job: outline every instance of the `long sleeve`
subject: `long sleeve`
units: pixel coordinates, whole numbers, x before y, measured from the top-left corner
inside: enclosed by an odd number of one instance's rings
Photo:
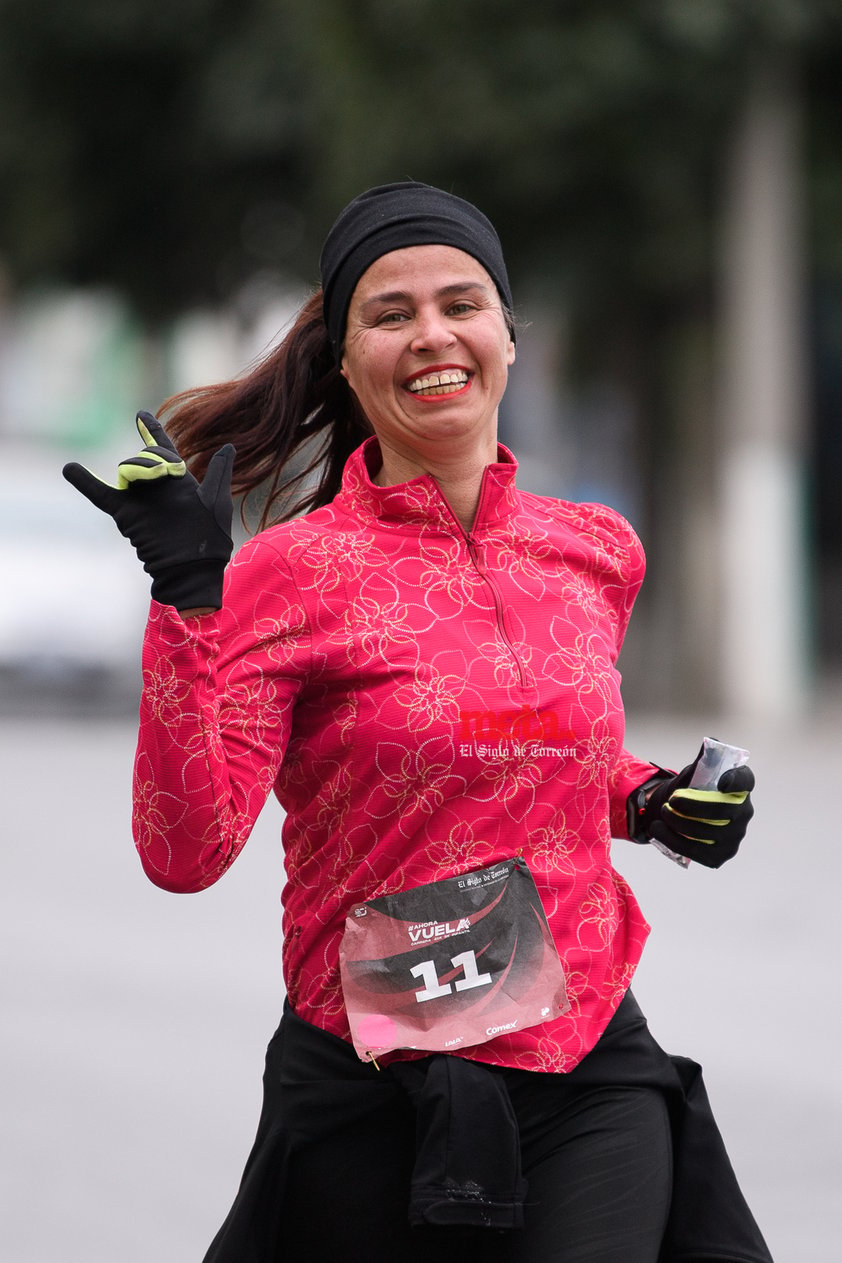
[[[143,646],[143,686],[134,779],[133,824],[135,841],[145,872],[156,885],[177,892],[196,891],[215,883],[240,853],[275,781],[290,735],[294,703],[309,667],[310,647],[306,618],[288,566],[275,549],[258,538],[243,547],[229,567],[223,608],[218,614],[183,620],[173,608],[152,603]]]
[[[640,541],[630,524],[613,509],[602,505],[579,506],[580,513],[587,514],[582,524],[603,554],[613,561],[620,583],[606,583],[603,594],[613,619],[615,640],[615,663],[621,651],[634,601],[643,581],[645,570],[645,555]],[[630,793],[650,778],[658,768],[622,748],[608,773],[608,784],[610,831],[613,838],[628,839],[627,799]]]
[[[624,749],[620,754],[609,775],[609,796],[611,836],[615,838],[629,839],[627,808],[627,800],[632,791],[652,777],[658,770],[656,766],[648,762],[641,760]]]

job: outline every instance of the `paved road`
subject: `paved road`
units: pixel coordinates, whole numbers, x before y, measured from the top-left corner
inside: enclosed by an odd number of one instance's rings
[[[1,980],[0,1258],[18,1263],[198,1263],[233,1195],[258,1115],[263,1051],[282,1004],[278,901],[281,879],[277,813],[267,808],[247,849],[222,884],[199,896],[177,897],[158,891],[144,880],[129,840],[128,807],[133,728],[121,722],[80,725],[42,719],[0,726],[3,801],[3,878],[0,900]],[[629,725],[629,747],[673,766],[691,757],[705,731],[751,747],[760,785],[757,819],[737,862],[718,873],[680,870],[647,848],[617,845],[616,861],[632,882],[655,929],[635,988],[661,1044],[700,1059],[736,1168],[779,1263],[839,1263],[842,1228],[838,1187],[842,1152],[842,1084],[835,1068],[841,1015],[834,972],[840,917],[834,901],[842,873],[838,801],[842,722],[831,714],[784,731],[730,723],[633,718]]]

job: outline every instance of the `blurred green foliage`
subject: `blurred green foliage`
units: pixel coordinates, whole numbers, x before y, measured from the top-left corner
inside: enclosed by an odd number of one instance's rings
[[[712,217],[724,142],[754,56],[779,54],[801,74],[810,100],[819,252],[833,262],[840,255],[840,96],[837,83],[842,40],[841,0],[534,0],[518,8],[511,0],[182,0],[0,0],[0,256],[13,282],[109,283],[126,291],[146,319],[162,319],[199,302],[224,300],[256,269],[271,267],[314,282],[320,240],[340,205],[368,184],[409,177],[444,185],[484,206],[500,228],[513,273],[564,288],[575,304],[604,314],[606,297],[614,303],[697,301],[708,281]]]
[[[817,587],[835,594],[842,569],[839,414],[842,392],[842,0],[493,0],[88,0],[0,0],[0,279],[21,293],[37,286],[106,286],[126,296],[152,339],[185,310],[227,303],[260,273],[316,284],[320,242],[346,200],[375,183],[413,177],[446,187],[482,206],[500,230],[521,315],[556,309],[555,346],[569,394],[606,382],[632,405],[635,436],[628,481],[638,487],[636,525],[648,543],[653,644],[680,647],[659,657],[665,699],[682,660],[694,658],[702,696],[716,677],[715,651],[687,634],[698,597],[686,582],[685,604],[662,597],[689,555],[681,528],[690,505],[711,505],[718,418],[712,392],[719,232],[732,136],[759,66],[801,102],[814,370],[813,428],[817,531],[827,573]],[[842,604],[834,594],[821,618],[834,645],[842,644]]]

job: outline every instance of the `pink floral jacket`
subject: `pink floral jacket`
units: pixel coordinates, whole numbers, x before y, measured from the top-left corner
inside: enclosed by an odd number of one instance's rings
[[[228,569],[223,610],[183,621],[174,609],[153,603],[143,647],[144,682],[134,795],[135,839],[147,876],[164,889],[193,892],[214,883],[236,858],[270,792],[285,811],[284,974],[289,1000],[301,1018],[349,1039],[338,968],[338,950],[349,905],[524,855],[535,879],[566,974],[571,1009],[555,1020],[459,1051],[489,1063],[546,1071],[568,1071],[593,1047],[629,985],[649,930],[636,901],[610,862],[610,837],[627,837],[626,798],[654,769],[623,751],[624,722],[616,660],[645,567],[641,545],[629,525],[610,508],[547,499],[515,489],[516,462],[504,447],[485,472],[475,525],[466,534],[430,476],[382,489],[368,475],[380,462],[374,438],[352,454],[333,504],[300,519],[266,530],[239,549]]]

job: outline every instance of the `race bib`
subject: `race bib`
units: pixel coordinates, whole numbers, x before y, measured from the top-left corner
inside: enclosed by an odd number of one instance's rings
[[[528,863],[519,857],[477,871],[354,905],[348,915],[340,950],[341,981],[355,1050],[364,1061],[398,1048],[445,1052],[486,1042],[498,1035],[544,1023],[569,1009],[562,968]]]

